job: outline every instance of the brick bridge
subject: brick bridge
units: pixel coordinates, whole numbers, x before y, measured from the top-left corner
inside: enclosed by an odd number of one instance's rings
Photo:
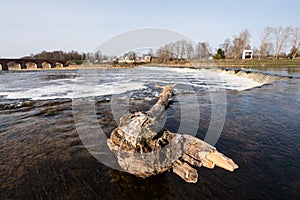
[[[11,63],[16,63],[20,65],[20,69],[27,69],[27,63],[33,63],[35,64],[37,69],[39,68],[43,68],[42,65],[43,63],[47,63],[49,64],[51,68],[55,68],[57,63],[60,64],[64,67],[68,66],[68,61],[64,60],[58,60],[40,59],[1,59],[0,57],[0,63],[2,67],[2,70],[9,70],[8,64]]]

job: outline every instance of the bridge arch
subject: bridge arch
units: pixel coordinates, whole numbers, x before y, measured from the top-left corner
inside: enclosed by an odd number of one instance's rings
[[[18,69],[16,68],[22,69],[26,69],[28,68],[33,69],[31,68],[36,69],[42,68],[49,69],[59,67],[64,67],[68,66],[68,62],[64,60],[57,60],[39,59],[10,59],[0,58],[0,63],[1,67],[0,69],[5,70],[9,70],[9,68],[14,69]]]
[[[27,69],[37,69],[38,67],[38,62],[33,60],[29,60],[31,61],[27,61],[25,62],[26,68]]]
[[[16,60],[11,60],[6,63],[6,64],[9,69],[22,69],[26,68],[23,63]]]
[[[50,62],[45,60],[41,62],[43,70],[44,69],[51,69],[53,65],[52,62]]]
[[[55,66],[61,68],[65,67],[64,66],[64,63],[63,63],[59,61],[57,61],[56,63],[55,61]]]

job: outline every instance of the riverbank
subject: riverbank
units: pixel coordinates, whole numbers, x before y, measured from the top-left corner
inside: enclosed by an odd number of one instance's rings
[[[294,60],[287,59],[271,60],[272,59],[264,60],[253,59],[251,60],[244,60],[238,59],[240,60],[228,59],[222,59],[218,60],[208,60],[202,61],[198,60],[186,61],[188,60],[178,61],[171,61],[167,63],[162,63],[154,62],[145,65],[149,66],[153,66],[174,67],[199,67],[199,68],[203,67],[207,68],[211,67],[226,68],[240,68],[264,70],[269,67],[276,68],[286,67],[293,68],[300,68],[300,59]],[[39,71],[42,70],[67,70],[90,69],[113,68],[132,68],[138,66],[134,64],[90,64],[88,65],[82,64],[80,65],[70,65],[66,67],[45,68],[41,68],[29,67],[26,69],[21,69],[17,66],[8,68],[10,71],[14,71],[35,70]]]
[[[132,68],[138,65],[128,64],[127,65],[123,64],[114,65],[112,64],[102,64],[104,65],[96,64],[90,64],[88,65],[82,64],[80,65],[71,65],[64,67],[61,66],[53,68],[48,67],[46,68],[42,68],[28,67],[25,69],[21,69],[17,66],[9,67],[9,71],[27,71],[25,70],[34,71],[52,70],[71,70],[88,69],[93,69],[110,68]]]
[[[153,63],[150,65],[161,66],[182,67],[209,67],[228,68],[250,68],[259,69],[267,67],[296,67],[300,67],[300,60],[281,59],[277,60],[265,59],[266,60],[251,59],[253,60],[232,59],[221,59],[217,60],[206,60],[200,61],[202,60],[182,61],[172,61],[168,63]]]

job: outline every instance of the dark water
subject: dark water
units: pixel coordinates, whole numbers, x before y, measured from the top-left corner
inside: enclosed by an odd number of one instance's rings
[[[17,73],[1,73],[2,94],[0,106],[0,199],[300,199],[300,82],[299,78],[278,82],[244,91],[226,90],[227,110],[226,119],[222,134],[216,146],[218,150],[231,158],[241,167],[233,173],[217,168],[213,169],[199,168],[199,181],[195,184],[189,184],[169,171],[158,176],[142,179],[107,167],[96,159],[86,150],[78,136],[74,122],[71,98],[30,99],[8,98],[8,94],[10,90],[15,94],[22,94],[27,97],[31,94],[35,97],[42,97],[33,93],[39,91],[37,86],[25,85],[29,79],[50,88],[46,81],[59,88],[65,82],[71,83],[77,71],[59,72]],[[110,96],[96,98],[95,104],[97,119],[107,136],[117,124],[112,115]],[[204,90],[196,90],[200,107],[201,116],[197,136],[204,139],[209,124],[211,112],[209,94]],[[168,110],[168,117],[166,127],[173,131],[177,131],[180,121],[180,105],[176,98]],[[156,99],[147,99],[143,96],[133,98],[130,102],[130,111],[148,110]],[[283,69],[275,73],[286,74],[299,77],[300,71]],[[143,88],[137,89],[135,93],[143,92],[147,96],[159,91],[154,90],[149,92]],[[64,94],[71,88],[58,90]],[[13,82],[5,83],[10,77],[14,77]],[[178,93],[188,98],[190,93]]]

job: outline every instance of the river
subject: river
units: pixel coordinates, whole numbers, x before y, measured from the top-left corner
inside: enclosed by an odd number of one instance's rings
[[[16,71],[0,72],[0,176],[1,192],[0,199],[300,199],[300,77],[300,69],[294,68],[266,69],[268,73],[294,77],[289,80],[277,81],[263,86],[249,79],[221,73],[217,75],[206,70],[153,67],[139,67],[130,69],[24,71]],[[107,136],[117,125],[118,119],[114,114],[112,102],[122,102],[129,99],[127,111],[147,110],[153,105],[160,91],[155,85],[172,84],[176,83],[174,101],[168,109],[165,127],[174,132],[178,132],[181,121],[181,108],[198,106],[201,114],[195,135],[203,140],[208,130],[212,112],[212,94],[222,90],[225,95],[226,116],[222,133],[215,146],[218,150],[234,160],[240,167],[232,173],[216,167],[214,169],[198,168],[199,180],[196,184],[188,184],[170,171],[150,178],[142,179],[107,166],[90,154],[80,139],[74,119],[74,100],[82,99],[95,105],[95,115],[100,127]],[[192,132],[196,128],[187,126],[183,130]],[[191,101],[181,101],[182,97]],[[191,100],[196,96],[197,102]],[[90,128],[83,124],[83,128]]]

